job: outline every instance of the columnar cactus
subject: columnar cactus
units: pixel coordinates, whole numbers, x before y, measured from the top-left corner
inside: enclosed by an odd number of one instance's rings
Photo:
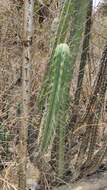
[[[51,66],[52,73],[51,74],[50,90],[50,94],[48,99],[47,106],[45,103],[45,109],[41,123],[39,138],[38,139],[40,147],[40,152],[45,153],[47,152],[49,147],[52,143],[55,136],[56,130],[56,128],[59,134],[59,175],[62,175],[63,171],[64,163],[64,134],[65,128],[64,128],[66,121],[68,106],[69,99],[70,79],[70,52],[69,48],[67,44],[63,43],[63,44],[58,45],[55,50],[55,52]]]
[[[45,100],[46,98],[46,96],[48,96],[50,91],[49,86],[51,78],[51,70],[50,65],[52,64],[52,60],[54,55],[56,46],[61,43],[65,43],[66,33],[67,35],[68,29],[68,28],[71,16],[73,13],[73,5],[72,0],[67,0],[66,0],[62,9],[60,17],[58,23],[57,30],[55,36],[55,37],[52,43],[53,43],[52,51],[50,57],[48,65],[49,65],[49,69],[46,72],[44,82],[38,97],[38,100],[37,100],[39,108],[42,109],[43,109]],[[74,1],[76,0],[73,0]]]
[[[46,82],[44,82],[38,97],[38,102],[39,108],[43,109],[46,98],[49,95],[50,91],[49,86],[51,78],[51,66],[53,58],[55,51],[56,46],[61,43],[66,43],[64,42],[68,41],[70,47],[71,53],[71,63],[70,63],[72,68],[71,73],[71,80],[72,78],[73,70],[75,63],[79,50],[79,48],[83,31],[84,31],[84,25],[86,18],[87,8],[90,0],[79,0],[81,1],[73,0],[66,0],[64,3],[61,13],[57,30],[55,37],[51,54],[48,65],[48,68],[45,75],[44,80]],[[71,30],[70,35],[68,40],[68,37],[69,27],[72,19]]]

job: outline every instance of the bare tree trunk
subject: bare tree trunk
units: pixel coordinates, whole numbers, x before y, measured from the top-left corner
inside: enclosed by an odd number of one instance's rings
[[[26,174],[27,156],[27,142],[28,134],[29,116],[30,115],[29,108],[30,97],[31,75],[31,55],[32,39],[33,21],[33,14],[34,0],[25,0],[24,3],[24,27],[23,46],[23,55],[22,74],[22,94],[23,102],[22,121],[22,125],[19,131],[19,170],[19,189],[22,190],[26,190]]]

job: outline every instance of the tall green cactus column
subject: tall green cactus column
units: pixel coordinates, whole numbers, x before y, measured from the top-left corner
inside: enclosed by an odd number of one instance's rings
[[[42,87],[38,96],[38,105],[40,109],[43,109],[45,101],[50,92],[49,83],[50,85],[51,77],[51,70],[50,66],[52,62],[54,55],[56,46],[61,43],[65,43],[67,40],[70,47],[71,55],[71,68],[72,66],[71,75],[71,81],[72,79],[74,67],[79,50],[80,44],[82,37],[83,31],[84,33],[84,28],[86,17],[87,10],[90,0],[78,0],[80,1],[74,0],[66,0],[64,3],[60,16],[56,34],[55,37],[52,50],[49,61],[47,70],[44,77],[44,81]],[[71,32],[68,30],[70,30],[70,23],[71,25]],[[68,38],[67,36],[69,32],[70,32],[70,34]]]
[[[71,1],[73,0],[66,0],[64,3],[64,5],[61,12],[56,33],[55,37],[53,41],[53,45],[51,53],[48,64],[48,68],[46,72],[44,77],[44,81],[42,87],[38,96],[38,100],[37,100],[39,108],[42,110],[44,106],[44,103],[47,97],[48,95],[49,97],[50,90],[49,86],[51,79],[51,74],[52,76],[51,70],[51,66],[55,51],[56,48],[58,44],[63,43],[65,43],[66,34],[67,34],[69,26],[69,23],[71,19],[71,15],[73,14],[73,3],[75,0]]]
[[[45,103],[45,109],[41,123],[39,136],[38,140],[40,148],[40,153],[45,154],[48,150],[48,149],[53,142],[53,140],[56,134],[56,128],[58,132],[59,144],[59,151],[58,153],[59,157],[58,166],[58,170],[59,176],[63,176],[64,164],[64,158],[65,130],[65,125],[66,123],[69,104],[69,100],[70,80],[70,52],[69,48],[67,44],[63,43],[63,44],[58,45],[55,50],[55,52],[51,66],[52,73],[51,74],[50,93],[47,105]]]

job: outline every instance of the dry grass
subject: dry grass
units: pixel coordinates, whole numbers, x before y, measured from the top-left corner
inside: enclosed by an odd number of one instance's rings
[[[22,55],[23,27],[23,7],[18,12],[17,8],[17,4],[13,4],[11,0],[3,0],[5,1],[0,0],[0,122],[7,128],[11,131],[13,135],[16,134],[16,129],[18,125],[18,120],[16,111],[18,106],[22,100],[20,83],[16,83],[21,76]],[[57,8],[56,1],[53,1],[49,9],[50,11],[50,16],[45,20],[41,26],[38,22],[38,16],[36,12],[34,15],[34,32],[32,52],[32,83],[31,106],[32,126],[34,127],[34,131],[38,132],[39,125],[41,116],[38,112],[36,105],[36,98],[42,83],[49,56],[51,51],[50,46],[50,40],[51,32],[50,30],[52,21],[56,14]],[[107,17],[103,17],[100,13],[96,13],[93,17],[93,24],[91,41],[90,46],[90,58],[86,67],[86,69],[83,87],[80,104],[81,106],[80,111],[80,115],[85,112],[87,101],[92,91],[93,82],[97,73],[102,51],[106,40],[107,32]],[[99,125],[100,126],[99,130],[100,134],[103,134],[102,129],[106,127],[106,103],[105,105]],[[73,96],[75,91],[78,72],[78,59],[77,61],[77,65],[74,72],[74,78],[71,84],[71,95]],[[28,147],[32,146],[36,147],[35,146],[35,142]],[[48,183],[46,179],[45,178],[45,182]],[[80,51],[81,53],[81,46]]]

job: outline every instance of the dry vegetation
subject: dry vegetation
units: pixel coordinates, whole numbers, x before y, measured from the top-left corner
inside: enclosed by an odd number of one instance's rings
[[[14,186],[16,182],[12,182],[8,176],[8,172],[10,175],[10,167],[14,168],[11,178],[13,178],[17,170],[17,157],[16,144],[18,144],[18,128],[20,129],[19,113],[22,100],[22,89],[21,85],[22,75],[21,71],[22,67],[23,32],[23,1],[7,0],[0,0],[0,167],[1,171],[0,182],[1,183],[5,182],[6,187],[3,188],[6,190],[15,189],[18,186]],[[57,0],[54,0],[47,9],[48,9],[48,14],[44,19],[42,23],[39,23],[40,16],[37,8],[35,8],[34,17],[33,46],[32,44],[32,79],[31,91],[30,112],[31,120],[29,140],[28,144],[29,156],[35,166],[35,171],[38,171],[34,175],[35,181],[38,181],[39,171],[37,168],[37,164],[42,173],[41,177],[43,181],[42,184],[42,189],[44,190],[45,188],[50,189],[51,182],[54,184],[54,177],[55,172],[48,168],[48,163],[45,163],[46,159],[43,164],[40,161],[38,165],[35,161],[37,150],[37,146],[36,141],[38,133],[40,122],[42,115],[43,114],[39,113],[36,105],[36,99],[42,83],[44,74],[47,67],[48,59],[51,52],[51,47],[52,39],[54,35],[51,29],[53,19],[58,16],[58,11]],[[85,76],[81,96],[79,109],[78,111],[79,117],[86,112],[87,103],[89,98],[93,91],[93,82],[96,76],[100,62],[101,56],[107,37],[107,16],[103,14],[100,8],[97,12],[93,13],[93,22],[91,34],[90,46],[90,50],[88,59],[85,71]],[[104,137],[107,135],[107,121],[106,117],[107,113],[106,100],[106,96],[99,124],[97,139],[96,150],[102,147]],[[74,139],[76,139],[76,145],[72,150],[74,153],[72,161],[75,160],[77,150],[81,141],[82,136],[87,125],[83,125],[74,132]],[[80,45],[77,62],[75,67],[70,93],[72,97],[71,105],[70,109],[72,109],[72,103],[74,94],[76,87],[77,78],[78,74],[78,64],[80,56],[81,51],[81,47]],[[106,155],[103,163],[107,165],[107,160]],[[3,165],[7,166],[3,171],[2,168]],[[84,190],[87,190],[91,188],[84,187]],[[10,184],[10,188],[6,185],[8,180],[8,185]],[[99,188],[99,185],[98,188],[90,187],[95,190]],[[64,190],[67,188],[65,185]],[[105,184],[105,177],[104,180],[104,184]],[[103,190],[105,187],[103,185]],[[52,176],[50,173],[52,172]]]

